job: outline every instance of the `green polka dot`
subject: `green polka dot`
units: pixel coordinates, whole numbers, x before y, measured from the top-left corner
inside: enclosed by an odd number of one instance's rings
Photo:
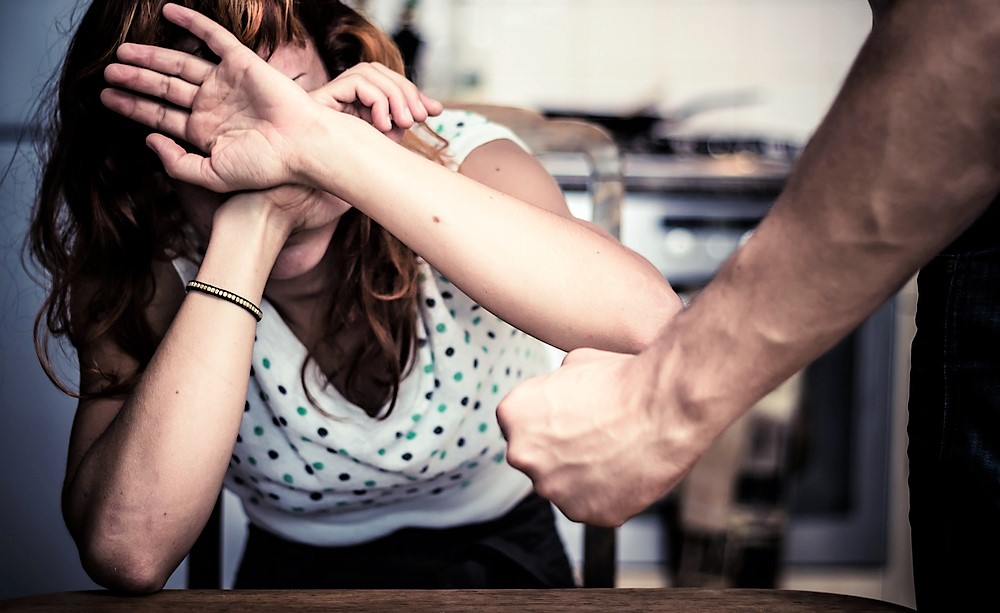
[[[439,124],[436,129],[436,132],[439,134],[443,133],[444,128],[444,124]]]
[[[457,313],[456,310],[452,309],[450,310],[449,311],[450,315],[452,318],[456,317]]]
[[[286,473],[286,474],[283,475],[283,480],[287,483],[293,483],[294,479],[293,479],[292,475]]]
[[[488,353],[489,351],[489,347],[484,345],[483,347],[482,345],[482,349],[484,353]]]
[[[296,409],[297,413],[301,416],[305,416],[307,414],[307,410],[304,407],[300,406]]]
[[[406,438],[407,440],[411,440],[415,438],[416,437],[416,433],[412,431],[411,431],[406,434]]]
[[[368,480],[364,483],[366,487],[372,487],[376,486],[376,481],[372,480]]]
[[[346,449],[342,448],[341,448],[337,451],[341,454],[345,456],[349,456],[350,455]]]
[[[256,459],[254,457],[250,456],[249,458],[248,456],[248,462],[252,465],[256,465],[257,463]]]
[[[480,464],[476,461],[471,461],[466,464],[466,465],[468,469],[475,469]]]
[[[479,315],[472,320],[473,325],[478,325],[481,323],[482,319]]]
[[[439,449],[435,449],[431,454],[430,457],[433,458],[441,451]]]
[[[441,413],[445,412],[447,409],[447,405],[445,404],[440,404],[437,410]]]
[[[433,364],[426,364],[424,368],[424,372],[428,374],[429,374],[434,371],[433,370]]]
[[[254,476],[250,476],[249,479],[250,477],[251,482],[255,483],[255,484],[259,483],[259,479],[258,478]]]
[[[260,426],[256,426],[253,431],[255,435],[259,436],[263,436],[264,434],[264,428]]]
[[[456,372],[453,377],[456,382],[458,382],[462,381],[463,377],[463,373],[461,372]]]
[[[378,455],[383,456],[386,454],[386,450],[383,448],[382,448],[377,451]]]
[[[304,512],[305,509],[303,507],[299,507],[297,506],[292,508],[292,511],[298,513]]]
[[[479,432],[486,432],[488,428],[488,426],[485,422],[480,424],[478,428]]]
[[[470,344],[471,340],[471,336],[470,332],[466,331],[465,330],[464,339],[466,344]]]
[[[443,460],[445,459],[447,453],[446,451],[442,451],[440,455],[440,459]]]
[[[264,368],[269,369],[271,365],[271,361],[267,358],[263,358],[262,360],[262,364]]]
[[[491,389],[492,391],[492,393],[497,394],[499,389],[498,385],[497,384],[493,384]]]
[[[319,470],[323,470],[325,466],[322,462],[314,462],[312,465],[314,469]]]
[[[419,422],[420,421],[422,416],[419,414],[413,414],[411,417],[412,421],[417,422]]]
[[[505,458],[505,454],[502,452],[497,454],[496,454],[493,459],[495,463],[499,463],[498,464],[503,462]]]
[[[439,333],[442,333],[446,331],[446,326],[444,323],[441,323],[437,324],[436,329]]]

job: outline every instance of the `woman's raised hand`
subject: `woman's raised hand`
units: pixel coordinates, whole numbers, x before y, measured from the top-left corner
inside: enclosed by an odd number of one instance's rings
[[[348,69],[324,86],[311,92],[312,97],[325,106],[360,117],[398,142],[404,130],[432,116],[440,114],[443,108],[441,103],[426,95],[402,75],[379,63],[359,63]]]
[[[297,144],[310,135],[311,117],[328,107],[360,117],[391,136],[399,136],[398,131],[441,111],[439,103],[422,94],[404,78],[377,64],[360,64],[310,94],[239,42],[230,32],[201,13],[170,3],[163,9],[164,17],[202,39],[221,60],[218,65],[181,51],[143,45],[123,44],[118,49],[119,64],[110,64],[104,73],[110,85],[132,91],[109,89],[102,91],[102,100],[107,107],[157,131],[147,138],[147,144],[159,155],[169,176],[219,192],[263,188],[298,182],[294,172]],[[189,153],[173,139],[182,139],[208,154]]]

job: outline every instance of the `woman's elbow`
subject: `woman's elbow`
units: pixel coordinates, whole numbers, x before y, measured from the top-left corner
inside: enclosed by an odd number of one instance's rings
[[[644,350],[658,338],[665,325],[684,308],[682,300],[668,285],[654,287],[640,297],[636,297],[633,307],[625,317],[622,326],[623,332],[622,339],[626,345],[622,351],[628,353],[639,353]]]
[[[86,543],[80,543],[79,547],[81,562],[85,571],[91,579],[106,589],[119,592],[135,594],[146,594],[161,591],[173,570],[162,558],[141,545],[109,545],[105,539],[91,539]]]

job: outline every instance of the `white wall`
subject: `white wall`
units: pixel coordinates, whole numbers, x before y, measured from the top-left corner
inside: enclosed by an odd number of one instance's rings
[[[421,0],[418,11],[418,26],[427,42],[422,70],[424,87],[431,93],[446,98],[479,99],[555,109],[583,108],[627,113],[646,108],[657,108],[669,116],[675,110],[707,96],[753,95],[756,100],[742,107],[699,116],[688,129],[752,130],[801,139],[809,135],[825,112],[871,26],[871,16],[866,0]],[[363,3],[368,13],[388,31],[393,31],[403,0],[369,0]]]

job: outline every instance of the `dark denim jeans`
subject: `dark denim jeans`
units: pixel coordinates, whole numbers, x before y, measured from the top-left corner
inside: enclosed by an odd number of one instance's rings
[[[995,602],[1000,585],[1000,198],[968,230],[918,273],[917,333],[912,344],[909,411],[910,509],[917,607],[923,610],[965,610],[963,604]]]

